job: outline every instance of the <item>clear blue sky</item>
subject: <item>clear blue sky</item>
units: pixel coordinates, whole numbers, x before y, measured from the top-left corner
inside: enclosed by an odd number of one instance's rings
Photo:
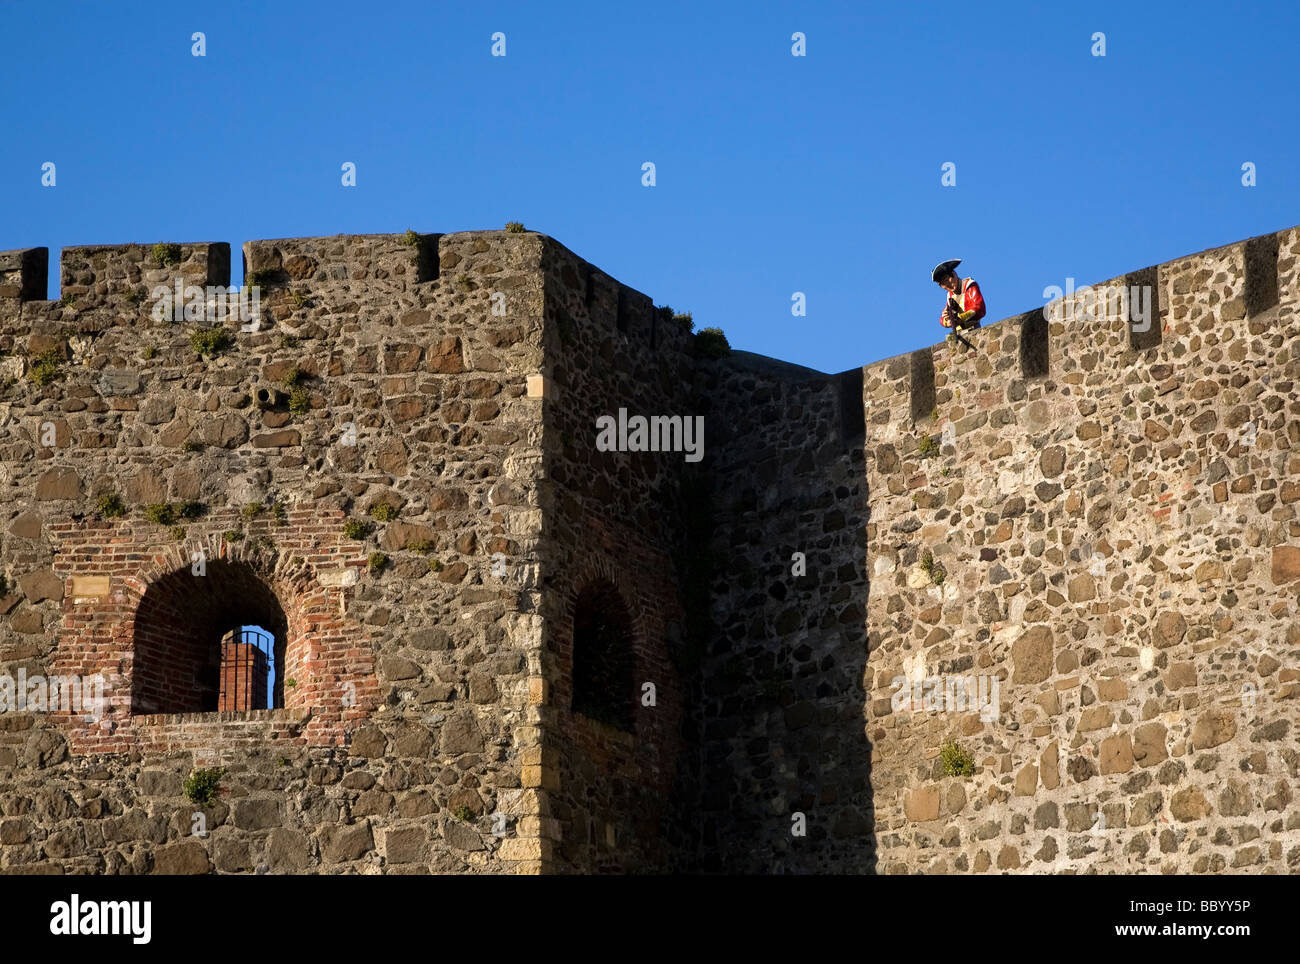
[[[551,235],[625,283],[727,332],[733,346],[834,372],[941,340],[941,294],[928,277],[935,262],[957,256],[985,290],[991,322],[1039,306],[1045,285],[1092,281],[1300,222],[1294,93],[1300,6],[1292,3],[912,4],[724,2],[580,3],[70,3],[0,3],[0,78],[9,97],[0,140],[0,249],[94,243],[257,239],[307,235],[500,228],[510,219]],[[57,187],[40,186],[42,162],[57,163]],[[808,317],[791,317],[792,292],[807,294]],[[941,164],[957,164],[957,187],[940,187]],[[340,186],[342,162],[357,164],[357,187]],[[791,57],[792,32],[807,34],[807,57]],[[206,33],[207,57],[191,57],[191,33]],[[1094,30],[1106,33],[1106,57],[1090,56]],[[490,56],[493,31],[506,34],[506,57]],[[641,186],[642,162],[657,165],[657,186]],[[1258,186],[1242,187],[1241,165],[1256,164]]]

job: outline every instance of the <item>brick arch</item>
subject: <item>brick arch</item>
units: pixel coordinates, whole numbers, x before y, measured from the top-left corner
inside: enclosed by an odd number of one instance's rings
[[[289,588],[241,559],[216,558],[206,561],[203,575],[195,575],[188,564],[150,580],[135,606],[129,629],[131,641],[131,713],[138,714],[200,712],[217,710],[217,671],[220,666],[220,640],[225,633],[244,624],[256,624],[275,636],[275,705],[289,707],[295,703],[292,688],[286,702],[284,682],[289,664],[300,660],[301,632],[289,615],[294,609],[294,595]]]
[[[160,543],[157,525],[116,523],[111,552],[104,552],[105,527],[72,522],[55,531],[54,571],[68,580],[51,669],[61,674],[102,675],[106,706],[99,720],[73,716],[62,722],[73,753],[111,753],[150,748],[165,750],[200,748],[236,738],[255,746],[276,739],[316,746],[345,745],[351,729],[370,715],[381,700],[370,631],[348,612],[357,571],[366,564],[362,547],[342,536],[340,509],[312,506],[287,525],[266,526],[255,538],[231,542],[223,533],[250,524],[238,508],[214,508],[185,541]],[[143,673],[141,690],[149,692],[150,661],[166,651],[169,638],[182,661],[191,650],[183,626],[246,620],[284,637],[276,684],[283,687],[283,704],[277,708],[208,713],[193,704],[156,700],[150,709],[139,704],[134,676]],[[203,551],[208,575],[199,577],[189,574],[193,554]],[[163,622],[167,616],[176,621],[170,636]],[[193,591],[202,579],[209,580],[203,593]]]
[[[556,705],[566,713],[572,712],[574,669],[574,620],[579,599],[583,592],[593,587],[604,585],[616,593],[626,614],[628,631],[627,642],[632,654],[632,671],[635,677],[642,671],[641,658],[648,643],[646,621],[637,602],[638,596],[625,571],[618,570],[610,560],[602,556],[589,558],[577,569],[562,598],[563,602],[553,639],[556,677],[553,682],[557,696]]]
[[[626,600],[612,580],[600,578],[588,582],[577,589],[570,602],[570,614],[572,649],[572,710],[631,733],[636,729],[636,642],[631,611]]]
[[[616,591],[627,609],[634,641],[645,642],[645,620],[632,603],[636,596],[635,588],[630,586],[626,570],[616,568],[611,560],[602,556],[589,559],[577,570],[565,602],[565,610],[568,618],[572,619],[577,598],[584,588],[601,583],[607,584]]]

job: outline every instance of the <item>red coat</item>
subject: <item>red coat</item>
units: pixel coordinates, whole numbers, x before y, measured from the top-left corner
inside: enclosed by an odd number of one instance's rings
[[[949,292],[945,308],[949,305],[955,303],[958,309],[959,327],[977,327],[979,322],[986,315],[986,307],[978,285],[972,278],[963,279],[963,287],[959,294]],[[944,327],[952,327],[945,319]]]

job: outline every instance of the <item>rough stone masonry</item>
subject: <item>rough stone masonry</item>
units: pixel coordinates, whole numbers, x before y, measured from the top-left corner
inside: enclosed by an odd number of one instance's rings
[[[64,248],[60,301],[46,301],[46,249],[0,252],[0,676],[103,676],[106,705],[97,717],[60,710],[0,713],[0,870],[6,873],[1073,872],[1289,872],[1300,866],[1296,685],[1300,684],[1300,493],[1298,228],[1139,271],[1099,286],[1151,286],[1151,329],[1114,317],[1047,321],[1040,310],[971,332],[972,351],[942,345],[832,376],[743,353],[697,358],[690,333],[651,302],[539,233],[497,231],[269,240],[244,245],[245,279],[261,287],[262,322],[155,319],[150,298],[156,285],[227,286],[231,253],[225,243]],[[226,631],[247,622],[275,635],[277,682],[273,709],[203,710],[196,684]],[[579,710],[585,655],[577,646],[589,600],[617,615],[629,667],[626,721]],[[706,458],[695,464],[672,452],[600,451],[595,420],[617,412],[704,418]],[[994,677],[998,712],[891,701],[898,678]],[[194,770],[221,767],[219,793],[200,806],[182,790]],[[972,773],[946,775],[944,746],[967,753]]]

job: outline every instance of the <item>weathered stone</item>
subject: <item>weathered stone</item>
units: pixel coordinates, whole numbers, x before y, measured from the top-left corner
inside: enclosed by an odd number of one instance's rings
[[[1253,799],[1249,786],[1241,780],[1229,779],[1221,789],[1218,797],[1219,811],[1223,816],[1246,816],[1254,806]]]
[[[908,820],[915,822],[926,822],[938,819],[940,803],[939,789],[935,786],[924,786],[905,793],[904,810]]]
[[[386,525],[380,539],[380,543],[387,551],[400,551],[408,548],[434,544],[435,534],[433,529],[425,525],[395,521]]]
[[[19,579],[19,584],[24,596],[31,602],[35,603],[47,600],[62,600],[64,593],[64,587],[63,580],[56,576],[53,571],[46,569],[26,574]]]
[[[383,757],[387,752],[387,740],[381,729],[374,726],[365,726],[356,731],[353,737],[350,752],[353,756],[368,758]]]
[[[182,781],[180,775],[172,771],[154,770],[141,771],[136,782],[139,792],[145,796],[178,796],[182,789]]]
[[[267,856],[270,871],[281,873],[294,873],[308,868],[312,861],[308,839],[300,833],[285,829],[274,829],[268,837]]]
[[[418,862],[426,857],[428,838],[426,831],[418,826],[410,828],[393,829],[386,832],[384,848],[387,861],[394,864]]]
[[[276,448],[296,446],[300,444],[300,433],[296,430],[285,430],[254,436],[251,443],[256,447],[263,448]]]
[[[153,873],[163,875],[185,875],[206,874],[211,871],[212,865],[202,843],[194,839],[189,839],[159,847],[154,854]]]
[[[325,859],[330,862],[343,862],[359,860],[367,853],[375,848],[370,824],[368,820],[354,825],[328,825],[322,828],[320,834],[321,850]]]
[[[1234,737],[1238,728],[1234,714],[1226,709],[1212,709],[1201,715],[1196,721],[1192,729],[1191,738],[1192,745],[1197,749],[1205,750],[1223,744]]]
[[[1180,822],[1188,822],[1202,819],[1209,815],[1211,809],[1209,802],[1198,787],[1188,787],[1175,793],[1170,802],[1170,811],[1174,818]]]
[[[42,474],[37,482],[35,496],[37,500],[46,501],[80,499],[82,492],[80,478],[75,470],[69,467],[57,467],[49,470]]]
[[[1085,572],[1077,575],[1070,580],[1068,586],[1068,598],[1070,602],[1075,603],[1086,602],[1095,599],[1097,594],[1094,580],[1091,574]]]
[[[1037,788],[1038,778],[1038,767],[1033,764],[1027,764],[1017,774],[1015,780],[1015,796],[1030,796],[1034,794]]]
[[[381,657],[380,664],[380,673],[384,678],[394,681],[402,681],[420,678],[421,672],[420,666],[411,660],[395,655]]]
[[[1060,446],[1052,446],[1043,450],[1040,459],[1040,468],[1045,478],[1055,478],[1063,472],[1065,464],[1065,450]]]
[[[259,830],[279,826],[282,821],[277,802],[272,799],[259,798],[238,800],[233,807],[233,822],[236,827],[246,830]]]
[[[1187,632],[1187,625],[1182,613],[1166,611],[1160,614],[1153,625],[1151,635],[1152,644],[1159,648],[1166,648],[1180,643]]]
[[[1103,704],[1086,709],[1081,715],[1077,727],[1080,732],[1086,732],[1110,727],[1114,719],[1111,709],[1108,705]]]
[[[1180,689],[1193,687],[1197,686],[1197,677],[1194,663],[1188,662],[1172,662],[1164,677],[1165,684],[1172,692]]]
[[[1163,762],[1167,758],[1166,739],[1167,733],[1165,725],[1156,721],[1136,727],[1134,733],[1132,751],[1133,758],[1143,768]]]
[[[1102,775],[1127,772],[1132,769],[1134,757],[1129,735],[1124,732],[1102,740],[1099,751],[1100,771]]]
[[[1053,741],[1043,752],[1040,758],[1040,770],[1043,787],[1048,790],[1055,790],[1060,785],[1058,753],[1058,744]]]
[[[448,845],[459,851],[480,851],[485,849],[481,836],[470,826],[455,818],[445,821],[443,833]]]
[[[1300,547],[1290,546],[1276,546],[1272,551],[1272,559],[1271,578],[1274,585],[1282,585],[1300,579]]]
[[[1012,658],[1014,666],[1013,685],[1040,683],[1051,675],[1054,661],[1053,637],[1049,628],[1045,626],[1035,626],[1023,633],[1015,642],[1012,649]]]
[[[459,338],[454,336],[448,336],[441,339],[437,344],[430,347],[426,369],[430,372],[444,374],[456,374],[465,371],[462,346]]]
[[[20,538],[31,540],[40,539],[42,530],[42,517],[36,512],[27,512],[16,517],[10,526],[10,533]]]
[[[444,755],[452,756],[464,753],[474,753],[481,752],[483,748],[483,736],[476,721],[471,713],[462,712],[452,716],[443,724],[441,732],[440,750]]]

